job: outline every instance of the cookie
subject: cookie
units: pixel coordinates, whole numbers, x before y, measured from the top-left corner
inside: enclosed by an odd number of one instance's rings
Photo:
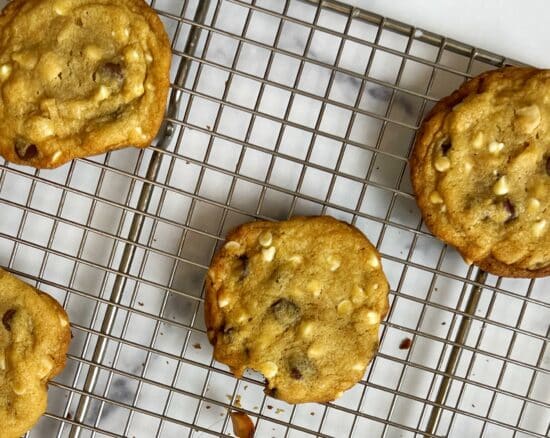
[[[64,310],[52,297],[33,288],[0,268],[0,317],[2,321],[0,325],[0,413],[1,437],[6,438],[14,438],[19,437],[29,430],[45,411],[47,403],[47,382],[62,371],[65,365],[66,354],[71,337],[68,317]]]
[[[418,134],[410,162],[412,182],[417,201],[427,225],[434,235],[457,248],[467,262],[495,275],[514,277],[542,277],[550,274],[550,102],[550,70],[508,67],[483,74],[467,82],[451,95],[441,100],[425,119]]]
[[[206,281],[205,317],[208,337],[213,346],[215,359],[228,365],[236,376],[241,376],[246,367],[258,371],[266,377],[266,394],[291,403],[332,401],[361,379],[378,346],[378,331],[381,320],[388,311],[388,284],[381,267],[379,254],[363,234],[351,225],[326,217],[298,217],[282,222],[259,221],[245,224],[230,232],[225,243],[214,256]]]
[[[169,72],[171,56],[170,43],[159,17],[143,0],[14,0],[7,5],[0,16],[0,153],[6,160],[39,168],[51,168],[59,166],[74,158],[90,156],[127,146],[147,147],[154,138],[163,120],[169,86]]]

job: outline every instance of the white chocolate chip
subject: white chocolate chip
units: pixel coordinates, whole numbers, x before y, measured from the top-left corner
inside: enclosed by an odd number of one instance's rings
[[[380,321],[380,316],[376,311],[372,311],[372,310],[368,312],[367,311],[365,318],[365,322],[370,325],[374,325],[379,323]]]
[[[376,254],[371,254],[368,260],[368,264],[373,268],[377,268],[380,266],[380,262]]]
[[[130,34],[130,30],[127,28],[121,29],[123,30],[117,29],[116,31],[112,31],[111,34],[118,42],[122,43],[126,43],[128,41]]]
[[[153,57],[148,53],[146,53],[145,58],[146,62],[149,64],[153,61]]]
[[[337,309],[338,314],[343,315],[349,315],[353,310],[353,305],[351,301],[346,299],[342,301],[338,304]]]
[[[239,242],[233,241],[228,241],[224,246],[225,249],[229,251],[235,251],[239,250],[241,246]]]
[[[11,74],[12,70],[12,66],[9,64],[4,64],[0,66],[0,80],[4,80],[8,78]]]
[[[449,158],[445,157],[437,157],[434,163],[434,165],[435,169],[439,172],[446,172],[451,166],[451,162]]]
[[[93,98],[97,101],[102,101],[107,99],[111,94],[110,89],[104,85],[101,85],[96,92]]]
[[[299,333],[302,338],[309,338],[313,333],[313,329],[314,327],[312,322],[309,322],[305,321],[307,322],[302,322],[299,327]]]
[[[261,246],[265,248],[270,247],[272,243],[273,239],[272,237],[272,233],[268,231],[266,231],[260,235],[258,240]]]
[[[130,132],[130,135],[139,140],[144,140],[148,137],[147,136],[143,131],[143,130],[139,125],[138,127],[134,127]]]
[[[303,261],[303,257],[300,255],[294,255],[289,258],[289,261],[297,265],[302,263]]]
[[[236,319],[239,324],[241,324],[247,321],[249,317],[246,313],[241,311],[237,314]]]
[[[104,53],[103,52],[103,48],[102,50],[99,46],[92,44],[88,45],[84,48],[84,55],[89,59],[95,61],[102,59]]]
[[[0,350],[0,370],[5,370],[6,368],[6,364],[4,351],[2,350]]]
[[[272,246],[271,247],[262,249],[262,257],[264,261],[269,262],[273,261],[274,258],[276,253],[276,248]]]
[[[466,173],[470,173],[473,167],[473,165],[469,160],[465,160],[463,164],[464,170]]]
[[[444,202],[443,199],[440,194],[436,191],[434,191],[429,195],[429,199],[432,204],[440,204]]]
[[[363,288],[359,286],[356,285],[352,293],[352,302],[355,304],[361,304],[364,300],[366,296],[365,297],[365,292]]]
[[[135,48],[131,47],[127,49],[126,49],[124,54],[125,58],[125,59],[128,63],[140,61],[140,53]]]
[[[516,111],[515,128],[520,132],[526,134],[530,134],[534,132],[539,125],[541,120],[541,115],[539,107],[536,105],[529,105],[531,106],[524,107]]]
[[[335,397],[335,400],[340,398],[345,394],[341,391],[337,393]]]
[[[31,134],[34,139],[38,140],[42,140],[49,137],[53,136],[55,133],[53,123],[50,119],[44,117],[36,116],[29,119],[27,124],[27,128]]]
[[[140,96],[144,94],[145,93],[145,89],[143,83],[139,83],[135,85],[133,91],[133,95],[138,96]]]
[[[494,185],[493,188],[493,192],[498,196],[507,194],[509,192],[509,188],[506,176],[501,176]]]
[[[479,149],[483,146],[484,140],[484,135],[482,132],[478,132],[472,141],[472,144],[474,148]]]
[[[353,370],[356,371],[364,371],[366,367],[365,363],[361,362],[356,362],[352,367]]]
[[[317,280],[312,280],[307,284],[307,288],[308,292],[312,293],[314,297],[316,297],[320,296],[321,288],[321,283]]]
[[[52,370],[54,366],[54,362],[51,358],[47,356],[42,359],[41,364],[41,368],[39,371],[39,376],[40,378],[44,378],[48,376]]]
[[[330,271],[334,272],[340,267],[341,263],[339,259],[331,255],[332,256],[327,257],[327,262],[329,263]]]
[[[55,164],[61,157],[62,156],[62,152],[60,151],[56,151],[52,156],[50,160],[51,165],[52,164]]]
[[[317,343],[313,343],[308,349],[307,352],[307,356],[310,358],[314,359],[322,357],[324,355],[325,349]]]
[[[271,361],[267,361],[267,362],[262,363],[259,368],[259,371],[268,379],[272,378],[276,376],[278,372],[278,367],[275,363]]]
[[[530,198],[528,201],[528,203],[527,208],[529,212],[535,212],[539,210],[541,204],[539,200],[535,198]]]
[[[489,143],[488,148],[489,152],[494,155],[496,155],[500,153],[504,148],[504,143],[493,141]]]
[[[533,230],[533,232],[536,237],[540,237],[545,229],[547,224],[547,220],[546,222],[545,218],[534,223],[532,228]]]
[[[221,308],[225,307],[230,304],[230,299],[227,293],[223,292],[218,294],[218,306]]]
[[[53,7],[54,12],[58,15],[66,15],[68,11],[69,8],[66,0],[58,0],[54,2]]]

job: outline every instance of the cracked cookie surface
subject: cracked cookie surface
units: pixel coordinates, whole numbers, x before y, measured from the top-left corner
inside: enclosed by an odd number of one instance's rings
[[[377,350],[379,324],[388,311],[388,284],[381,267],[379,254],[363,234],[355,228],[330,217],[297,217],[287,221],[275,222],[259,221],[245,224],[230,232],[225,243],[214,256],[206,281],[205,314],[209,340],[214,346],[214,357],[229,366],[235,375],[240,376],[247,367],[260,372],[267,378],[266,393],[291,403],[332,401],[361,379],[368,364]]]
[[[68,317],[63,308],[50,296],[33,288],[0,268],[0,317],[2,321],[0,325],[0,414],[1,436],[5,438],[14,438],[19,437],[32,427],[46,409],[47,399],[47,382],[61,372],[65,365],[66,354],[71,337]]]
[[[154,11],[142,0],[14,0],[5,7],[0,17],[0,154],[9,161],[41,168],[57,167],[74,158],[89,156],[128,146],[147,147],[154,138],[163,120],[169,86],[169,72],[171,55],[170,44],[162,23]]]
[[[466,260],[493,274],[516,277],[537,277],[550,275],[550,71],[531,68],[508,67],[483,74],[467,82],[451,95],[438,103],[424,121],[417,138],[411,158],[411,177],[418,204],[428,227],[437,237],[456,247]]]

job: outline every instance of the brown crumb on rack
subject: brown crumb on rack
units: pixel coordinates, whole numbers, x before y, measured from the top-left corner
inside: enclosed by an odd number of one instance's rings
[[[243,407],[241,405],[241,395],[237,395],[234,402],[234,406],[238,407],[239,408]]]
[[[402,350],[408,350],[411,346],[412,342],[410,338],[406,338],[402,340],[399,346],[399,349]]]
[[[271,410],[272,408],[273,410],[273,406],[271,405],[267,405],[267,409]]]
[[[139,303],[138,301],[138,305],[140,306],[144,306],[144,303],[140,301]]]
[[[212,408],[211,407],[210,405],[206,405],[206,407],[204,407],[208,410]]]
[[[254,425],[252,421],[249,416],[241,412],[234,411],[230,413],[234,434],[239,438],[253,438],[254,434]]]
[[[310,412],[310,415],[313,416],[315,415],[315,412]]]
[[[195,349],[199,349],[200,350],[202,348],[200,343],[196,342],[198,343],[193,344],[193,346]]]

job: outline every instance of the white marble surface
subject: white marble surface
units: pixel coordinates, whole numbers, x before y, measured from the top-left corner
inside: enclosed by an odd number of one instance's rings
[[[550,27],[546,21],[550,14],[550,3],[546,0],[524,0],[520,2],[504,0],[350,0],[347,3],[364,8],[388,17],[479,47],[498,53],[525,63],[540,67],[550,68],[550,60],[547,52],[550,45]]]

